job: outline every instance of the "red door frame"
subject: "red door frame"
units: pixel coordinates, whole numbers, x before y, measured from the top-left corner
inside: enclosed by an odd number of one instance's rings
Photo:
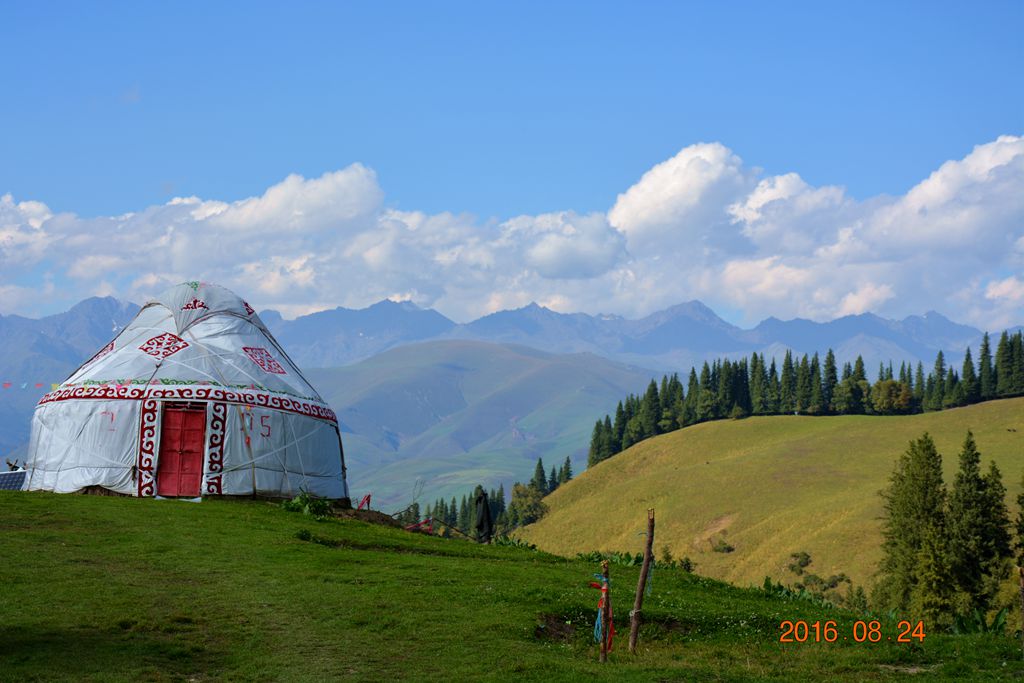
[[[206,406],[202,403],[178,403],[166,402],[163,407],[156,481],[156,494],[165,497],[197,497],[201,495],[206,436]]]

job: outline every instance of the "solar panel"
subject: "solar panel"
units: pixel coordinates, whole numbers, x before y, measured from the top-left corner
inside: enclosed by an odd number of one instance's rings
[[[22,471],[16,471],[0,472],[0,490],[21,490],[25,477],[26,473],[23,469]]]

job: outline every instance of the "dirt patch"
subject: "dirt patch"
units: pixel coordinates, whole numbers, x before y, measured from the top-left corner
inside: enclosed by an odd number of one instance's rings
[[[935,667],[908,666],[888,665],[882,664],[884,665],[879,665],[879,668],[896,673],[913,675],[931,672]]]
[[[573,626],[565,617],[551,614],[540,615],[540,623],[535,627],[534,636],[539,640],[545,640],[554,642],[565,643],[571,642],[575,636],[575,630]]]
[[[698,534],[694,537],[692,545],[694,549],[700,550],[706,548],[709,543],[711,543],[713,537],[724,532],[735,522],[737,515],[734,513],[721,516],[712,521]]]

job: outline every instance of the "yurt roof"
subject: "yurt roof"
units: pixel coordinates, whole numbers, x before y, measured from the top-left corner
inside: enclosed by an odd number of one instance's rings
[[[228,289],[214,284],[194,281],[172,287],[144,305],[138,314],[118,335],[78,369],[55,391],[43,398],[40,404],[103,392],[121,393],[127,388],[131,395],[110,397],[216,398],[233,402],[292,407],[283,408],[335,422],[335,416],[274,338],[250,305]]]

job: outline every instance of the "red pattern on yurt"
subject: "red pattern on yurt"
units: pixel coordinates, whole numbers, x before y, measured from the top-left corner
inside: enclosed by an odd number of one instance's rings
[[[96,353],[86,364],[87,365],[111,353],[114,349],[114,341],[112,340],[105,346]]]
[[[183,305],[181,310],[195,310],[204,309],[209,310],[205,302],[197,298],[193,298],[191,301]]]
[[[223,461],[227,415],[227,404],[221,402],[211,403],[210,420],[208,431],[207,456],[207,469],[205,489],[205,493],[218,495],[222,493]]]
[[[267,349],[259,347],[243,347],[243,351],[247,354],[250,359],[268,373],[277,374],[287,374],[283,367],[276,361]]]
[[[172,333],[167,332],[149,339],[138,348],[145,353],[161,360],[166,358],[189,346],[183,339]]]
[[[224,401],[228,403],[270,408],[325,420],[337,424],[337,417],[333,410],[321,404],[248,389],[225,389],[204,386],[192,387],[164,387],[104,384],[100,385],[78,386],[55,390],[43,396],[38,404],[80,399],[140,399],[145,397],[159,399]]]
[[[159,418],[159,403],[152,399],[147,399],[142,402],[142,409],[140,423],[139,449],[137,465],[138,496],[150,496],[154,494],[154,471],[157,448],[157,426]]]

